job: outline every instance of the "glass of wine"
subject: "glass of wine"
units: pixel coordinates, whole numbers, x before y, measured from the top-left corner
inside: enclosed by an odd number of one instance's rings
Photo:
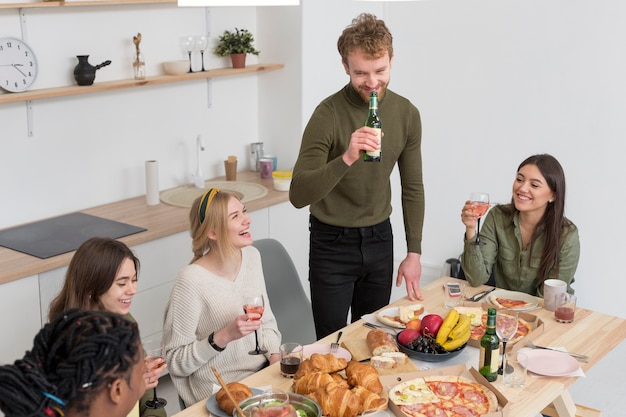
[[[159,345],[155,346],[149,341],[144,343],[144,348],[146,352],[146,362],[147,364],[159,359],[164,359],[164,351],[163,347]],[[145,402],[146,407],[149,409],[159,409],[163,408],[167,405],[167,401],[163,398],[159,398],[157,395],[157,390],[155,386],[153,389],[153,398]],[[165,361],[163,360],[155,367],[159,368],[165,365]]]
[[[183,50],[185,52],[188,54],[189,64],[189,69],[188,73],[192,73],[193,72],[192,67],[192,53],[196,47],[195,37],[191,36],[184,36],[180,38],[180,43]]]
[[[204,63],[204,54],[206,50],[208,47],[208,36],[204,35],[200,35],[195,37],[195,45],[196,49],[200,52],[201,56],[202,66],[201,71],[204,72],[206,71]]]
[[[502,362],[497,373],[501,375],[503,374],[503,365],[505,362],[507,342],[511,340],[517,332],[518,324],[518,313],[516,310],[506,309],[508,310],[498,311],[496,318],[496,332],[502,341],[503,349]]]
[[[246,295],[244,297],[243,309],[246,314],[258,314],[262,316],[264,312],[264,296],[260,293],[256,293],[252,294]],[[258,340],[258,334],[255,329],[255,349],[249,352],[250,355],[257,355],[267,353],[267,350],[260,348]],[[261,317],[257,318],[251,320],[260,320]]]
[[[484,242],[481,242],[479,234],[480,224],[481,217],[486,213],[490,206],[489,201],[489,194],[481,192],[472,192],[470,195],[470,204],[474,213],[474,214],[478,216],[476,234],[476,238],[473,244],[478,245],[484,245]]]

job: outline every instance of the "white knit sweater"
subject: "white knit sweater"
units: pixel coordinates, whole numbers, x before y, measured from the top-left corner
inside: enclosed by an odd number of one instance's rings
[[[225,382],[239,381],[265,366],[271,353],[277,353],[280,345],[281,337],[276,321],[269,304],[262,269],[260,254],[256,248],[249,246],[242,249],[242,265],[234,283],[211,273],[203,267],[193,264],[184,267],[179,273],[173,288],[165,313],[163,329],[163,343],[165,347],[168,369],[175,387],[187,406],[213,395],[213,386],[218,383],[210,367],[215,366]],[[219,352],[212,348],[208,342],[208,335],[222,329],[238,315],[243,314],[243,301],[242,296],[246,289],[256,289],[263,292],[265,299],[265,310],[262,318],[263,326],[258,330],[259,344],[269,352],[264,355],[251,355],[247,353],[255,347],[255,337],[254,333],[229,343],[223,352]]]

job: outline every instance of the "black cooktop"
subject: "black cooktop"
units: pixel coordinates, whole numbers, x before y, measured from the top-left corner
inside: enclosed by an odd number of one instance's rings
[[[15,250],[33,256],[44,259],[76,250],[83,242],[92,237],[103,237],[118,238],[144,231],[147,229],[83,213],[77,212],[2,230],[0,230],[0,246]]]

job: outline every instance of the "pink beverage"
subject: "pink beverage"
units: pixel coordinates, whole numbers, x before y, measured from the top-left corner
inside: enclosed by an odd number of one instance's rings
[[[474,202],[471,202],[472,209],[475,215],[479,217],[481,217],[486,213],[489,208],[489,203],[487,202],[478,202],[472,201]]]
[[[264,306],[252,305],[244,305],[243,307],[246,314],[258,314],[262,316],[264,312]],[[252,320],[260,320],[260,316],[259,318],[253,319]]]
[[[567,323],[572,322],[574,318],[575,312],[573,308],[565,306],[560,306],[555,309],[555,317],[557,321]]]
[[[296,357],[286,357],[281,360],[280,365],[280,369],[282,376],[293,377],[298,370],[300,365],[300,358]]]

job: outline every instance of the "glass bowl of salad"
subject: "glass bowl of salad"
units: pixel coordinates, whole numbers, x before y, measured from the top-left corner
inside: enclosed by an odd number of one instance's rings
[[[277,391],[270,391],[250,397],[241,402],[239,405],[243,412],[245,417],[321,417],[321,407],[313,400],[305,396],[291,392]],[[232,417],[239,417],[235,409]]]

